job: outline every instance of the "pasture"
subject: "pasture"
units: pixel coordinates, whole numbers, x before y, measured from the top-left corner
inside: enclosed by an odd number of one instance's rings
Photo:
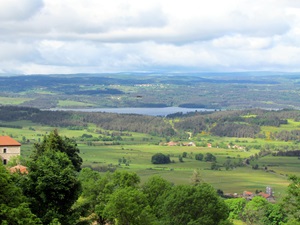
[[[147,145],[128,145],[126,146],[80,146],[82,157],[84,160],[83,166],[90,166],[95,168],[111,164],[116,166],[119,169],[136,172],[141,178],[142,182],[148,179],[150,176],[158,174],[164,178],[176,184],[185,184],[190,183],[192,174],[195,169],[199,170],[203,181],[212,184],[216,189],[220,189],[227,193],[241,193],[245,190],[254,192],[257,190],[265,190],[266,186],[271,186],[276,193],[277,197],[281,197],[285,190],[288,184],[287,176],[276,172],[269,172],[262,169],[253,170],[251,166],[238,167],[231,170],[227,170],[223,167],[218,170],[211,170],[211,162],[198,161],[194,159],[194,155],[198,153],[206,154],[208,151],[217,157],[217,162],[221,165],[229,158],[232,160],[237,160],[240,158],[246,158],[255,153],[255,151],[245,152],[223,149],[185,146],[169,146]],[[173,163],[162,165],[157,165],[151,164],[151,156],[159,152],[172,156],[170,158]],[[300,166],[291,168],[287,162],[282,168],[285,175],[290,171],[300,175]],[[124,158],[130,161],[128,167],[124,164],[118,165],[118,160]],[[187,152],[187,158],[183,158],[183,162],[179,162],[178,158],[183,152]]]

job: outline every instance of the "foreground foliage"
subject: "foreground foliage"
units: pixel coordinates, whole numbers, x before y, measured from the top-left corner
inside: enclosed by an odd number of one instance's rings
[[[77,155],[76,148],[70,143],[69,139],[64,139],[59,136],[56,130],[44,137],[42,144],[35,145],[35,150],[30,160],[27,164],[29,172],[28,174],[21,177],[20,182],[24,195],[28,198],[32,212],[42,220],[43,224],[49,224],[56,221],[63,225],[75,224],[79,215],[72,209],[72,205],[76,202],[81,191],[81,186],[78,177],[77,172],[80,168],[81,158]]]
[[[29,206],[29,203],[26,197],[22,194],[22,190],[18,185],[17,179],[13,175],[9,174],[8,170],[0,163],[0,225],[19,224],[23,224],[34,225],[41,224],[40,220],[37,216],[33,214]]]

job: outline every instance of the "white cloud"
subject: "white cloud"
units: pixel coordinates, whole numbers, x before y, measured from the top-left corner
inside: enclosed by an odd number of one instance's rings
[[[300,70],[299,60],[300,46],[300,4],[298,0],[212,0],[208,1],[198,0],[173,1],[169,0],[150,0],[146,1],[134,0],[123,1],[119,0],[110,1],[106,0],[21,0],[1,0],[0,5],[0,71],[16,71],[28,73],[100,72],[113,71],[158,70],[162,68],[178,70],[220,71],[253,70]]]

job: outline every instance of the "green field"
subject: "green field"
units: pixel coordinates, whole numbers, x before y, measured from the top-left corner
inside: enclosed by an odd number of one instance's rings
[[[27,101],[31,100],[31,98],[27,98],[17,97],[18,98],[12,97],[1,97],[0,95],[0,105],[18,105]]]
[[[126,146],[102,146],[96,147],[80,146],[82,156],[85,166],[97,167],[111,164],[118,165],[118,159],[123,157],[130,161],[130,166],[120,165],[118,169],[134,171],[141,176],[142,182],[152,175],[159,174],[166,179],[177,184],[186,184],[190,182],[191,175],[195,169],[199,169],[203,180],[211,184],[217,189],[221,189],[226,193],[240,193],[245,190],[251,191],[260,190],[264,190],[266,186],[271,186],[281,195],[288,184],[287,177],[278,173],[272,173],[261,170],[253,170],[250,166],[246,167],[238,167],[232,170],[226,170],[222,167],[220,171],[210,170],[211,162],[206,162],[198,161],[191,157],[197,153],[212,153],[217,156],[217,161],[222,164],[228,157],[236,158],[238,154],[242,158],[247,157],[256,152],[242,152],[223,149],[196,147],[188,147],[186,146],[178,147],[150,145],[131,145]],[[151,156],[160,151],[165,154],[169,154],[175,163],[164,165],[155,165],[151,164]],[[290,166],[286,163],[283,167],[285,174],[292,170],[296,174],[300,175],[300,167]],[[188,152],[188,157],[181,163],[178,159],[178,155],[182,155],[183,152]]]
[[[223,164],[227,159],[233,162],[250,157],[258,153],[260,149],[249,149],[248,151],[236,149],[220,148],[214,147],[210,148],[206,147],[186,146],[170,146],[160,145],[159,142],[164,139],[159,137],[155,137],[145,134],[131,132],[132,136],[123,138],[118,144],[112,144],[113,142],[98,141],[89,146],[86,141],[80,139],[83,134],[87,134],[96,136],[94,125],[90,125],[87,129],[81,130],[70,130],[66,128],[59,128],[58,130],[60,135],[73,138],[77,141],[83,160],[83,166],[89,166],[102,171],[111,168],[136,172],[141,178],[142,182],[146,181],[150,176],[158,174],[164,178],[176,184],[188,184],[194,170],[198,169],[203,180],[213,185],[216,189],[220,189],[227,193],[241,193],[245,190],[254,192],[257,190],[265,190],[265,186],[271,186],[275,192],[275,196],[279,198],[284,195],[286,188],[289,183],[288,178],[288,174],[293,174],[300,175],[300,165],[297,157],[275,157],[270,155],[253,160],[250,165],[226,170]],[[41,141],[44,135],[52,131],[54,127],[43,126],[26,121],[5,123],[5,124],[22,126],[22,129],[1,127],[0,132],[4,135],[10,135],[22,143],[22,156],[27,157],[32,149],[33,143]],[[220,138],[209,136],[203,136],[202,141],[206,143],[209,139],[212,143],[223,142],[230,142],[247,145],[256,144],[258,143],[262,145],[269,144],[270,142],[262,139],[240,138]],[[216,156],[217,160],[217,164],[221,166],[220,170],[211,170],[211,162],[199,161],[195,160],[195,154],[201,153],[205,154],[209,152]],[[170,159],[175,162],[165,165],[157,165],[151,164],[151,157],[158,152],[170,155]],[[187,152],[187,157],[183,158],[183,162],[179,162],[178,156],[183,154],[183,152]],[[119,160],[125,158],[130,165],[119,164]],[[271,142],[272,144],[276,145],[293,144],[283,142]],[[251,165],[258,164],[260,169],[253,170]],[[263,169],[267,166],[267,170]]]

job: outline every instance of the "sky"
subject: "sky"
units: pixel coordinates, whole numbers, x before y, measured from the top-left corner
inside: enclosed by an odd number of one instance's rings
[[[9,0],[0,0],[0,73],[32,74],[99,73],[132,72],[154,72],[158,71],[171,72],[230,72],[253,71],[269,71],[300,72],[300,0],[163,0]]]

